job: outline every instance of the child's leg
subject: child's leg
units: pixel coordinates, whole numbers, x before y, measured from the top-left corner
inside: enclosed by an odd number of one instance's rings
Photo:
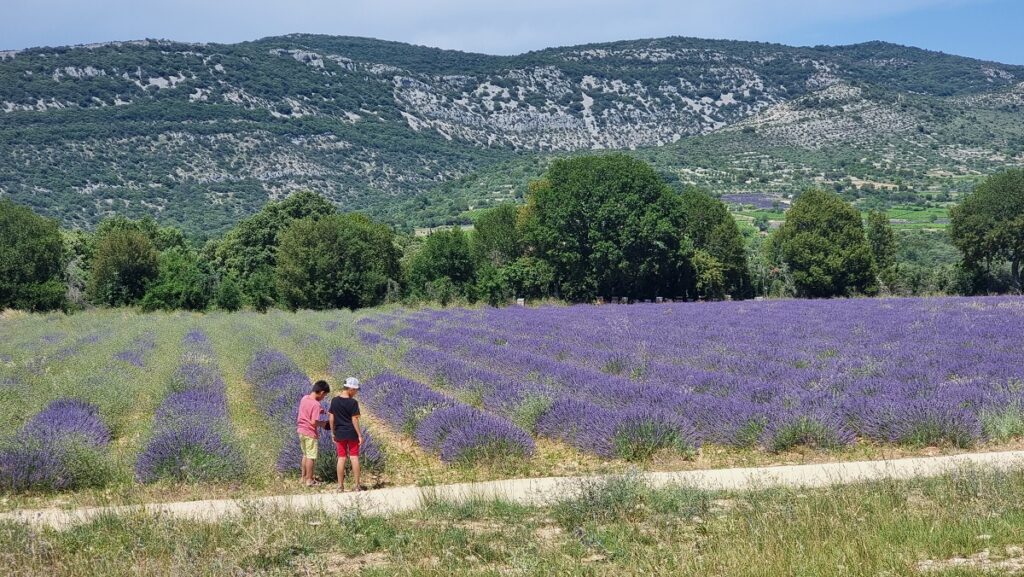
[[[303,457],[300,465],[301,469],[301,477],[304,484],[309,485],[314,482],[314,474],[315,460],[317,456],[317,440],[300,435],[300,446]]]
[[[339,455],[337,462],[337,467],[338,487],[340,490],[344,490],[345,470],[345,457]]]
[[[360,464],[358,455],[350,457],[352,464],[355,491],[360,489]]]

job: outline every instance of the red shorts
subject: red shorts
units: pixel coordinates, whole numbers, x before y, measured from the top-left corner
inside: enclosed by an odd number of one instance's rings
[[[338,457],[343,458],[347,456],[354,457],[359,457],[359,444],[358,440],[340,440],[334,439]]]

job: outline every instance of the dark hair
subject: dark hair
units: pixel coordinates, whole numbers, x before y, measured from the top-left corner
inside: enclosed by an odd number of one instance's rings
[[[330,391],[330,385],[326,381],[322,380],[317,380],[314,384],[312,389],[313,393],[322,393],[320,392],[329,393]]]

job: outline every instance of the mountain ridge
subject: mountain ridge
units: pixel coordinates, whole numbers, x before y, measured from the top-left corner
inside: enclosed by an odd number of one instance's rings
[[[882,42],[796,48],[774,43],[670,37],[555,47],[509,56],[479,54],[356,37],[296,34],[231,44],[141,40],[0,53],[0,193],[77,226],[90,226],[109,213],[146,214],[195,230],[220,231],[266,201],[302,188],[317,189],[345,208],[367,211],[404,224],[429,224],[415,214],[415,199],[475,172],[515,160],[592,150],[637,150],[683,180],[697,167],[667,159],[675,150],[716,140],[715,133],[737,131],[736,143],[756,132],[778,134],[777,142],[801,148],[808,123],[833,130],[842,141],[854,136],[871,156],[896,134],[919,129],[942,135],[943,146],[959,139],[949,124],[973,113],[993,133],[984,155],[1001,146],[1013,160],[1020,124],[991,111],[1011,101],[1024,80],[1024,68]],[[990,162],[970,161],[969,172],[989,171]],[[491,194],[482,203],[505,198]]]

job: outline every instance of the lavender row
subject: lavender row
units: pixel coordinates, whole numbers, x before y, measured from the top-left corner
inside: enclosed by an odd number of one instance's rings
[[[96,406],[77,399],[62,398],[52,402],[25,423],[0,452],[0,489],[7,491],[19,491],[31,488],[57,490],[73,489],[104,484],[111,471],[106,458],[106,448],[111,439],[111,432],[100,417]]]
[[[486,311],[475,322],[508,335],[508,343],[529,348],[546,346],[559,356],[580,363],[597,353],[614,353],[630,358],[634,366],[657,365],[669,371],[657,377],[669,383],[690,380],[689,371],[765,377],[783,384],[809,386],[824,380],[838,381],[839,385],[874,376],[901,383],[942,382],[953,376],[972,380],[1006,382],[1020,376],[1021,365],[1017,345],[1020,330],[1003,330],[1002,325],[1020,314],[1012,299],[909,299],[897,301],[855,301],[829,304],[796,302],[772,303],[730,303],[631,307],[628,313],[608,307],[553,309],[539,315],[518,311]],[[683,369],[679,375],[669,374],[673,365]]]
[[[464,361],[448,353],[418,346],[410,349],[406,357],[406,365],[422,372],[443,384],[480,397],[484,409],[505,416],[542,436],[562,441],[581,450],[607,457],[620,457],[632,460],[643,459],[662,449],[674,449],[683,453],[693,452],[701,444],[693,424],[677,413],[648,404],[638,404],[614,410],[566,390],[527,380],[519,381],[504,375]],[[614,389],[606,388],[597,390],[607,398]]]
[[[99,331],[95,331],[84,335],[76,339],[70,344],[64,345],[51,353],[38,356],[30,360],[26,364],[26,370],[33,374],[40,375],[52,364],[61,362],[76,356],[81,353],[83,347],[100,342],[110,337],[111,333],[108,331],[103,332]]]
[[[650,454],[660,448],[672,446],[688,452],[705,440],[728,445],[747,446],[759,444],[779,450],[795,443],[832,447],[851,443],[855,437],[840,414],[820,408],[828,401],[814,395],[775,397],[755,388],[750,399],[735,399],[683,391],[653,384],[641,383],[568,364],[559,363],[533,354],[465,340],[453,334],[436,343],[479,363],[485,363],[505,373],[501,375],[465,362],[453,355],[421,347],[411,348],[406,359],[410,366],[431,368],[434,376],[465,389],[490,383],[491,394],[484,397],[485,406],[492,410],[522,412],[523,405],[540,420],[537,432],[560,439],[575,447],[604,456],[638,457]],[[560,398],[558,418],[543,418],[537,407],[554,398]],[[675,433],[644,438],[630,432],[646,428],[662,430],[672,429]],[[794,437],[793,429],[812,431],[813,436],[806,432]]]
[[[381,419],[394,429],[412,435],[424,450],[439,455],[444,462],[472,461],[483,458],[530,457],[535,450],[534,443],[527,433],[509,421],[486,413],[441,394],[418,382],[392,373],[383,373],[368,380],[363,388],[366,403],[376,417]]]
[[[162,478],[189,481],[240,479],[245,473],[245,460],[236,445],[229,418],[225,383],[216,366],[212,347],[204,333],[195,330],[187,333],[183,340],[182,363],[171,378],[168,387],[171,392],[157,409],[154,416],[154,433],[137,459],[135,467],[136,477],[143,482],[153,482]]]

